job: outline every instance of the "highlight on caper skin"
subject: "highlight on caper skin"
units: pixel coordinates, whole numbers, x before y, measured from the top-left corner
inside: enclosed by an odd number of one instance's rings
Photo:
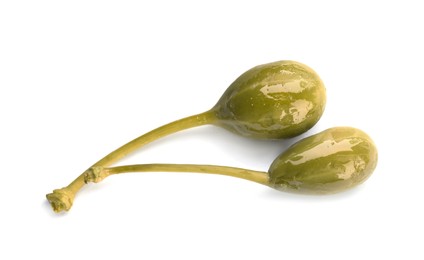
[[[269,168],[268,172],[264,172],[225,166],[180,164],[150,164],[130,165],[107,168],[94,168],[84,176],[87,182],[98,182],[111,175],[129,172],[193,172],[217,174],[231,176],[249,180],[283,191],[307,194],[324,194],[340,192],[354,187],[362,183],[371,175],[375,168],[378,160],[377,150],[371,138],[361,130],[350,127],[335,127],[306,138],[297,142],[276,158]]]
[[[249,70],[236,79],[228,88],[215,106],[208,111],[172,122],[147,133],[133,140],[107,155],[89,168],[106,167],[119,160],[135,150],[157,139],[185,129],[208,124],[219,126],[241,135],[253,138],[272,139],[293,137],[302,134],[311,128],[319,119],[323,113],[326,101],[326,93],[324,85],[317,74],[307,66],[294,61],[280,61],[258,66]],[[54,190],[52,193],[46,195],[54,211],[70,210],[75,195],[84,185],[84,178],[86,171],[66,187]],[[187,93],[187,98],[192,98],[191,93]]]

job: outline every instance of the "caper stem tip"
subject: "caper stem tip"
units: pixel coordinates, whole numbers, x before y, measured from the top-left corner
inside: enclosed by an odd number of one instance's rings
[[[75,195],[74,193],[70,191],[65,188],[60,188],[62,189],[57,189],[53,190],[53,192],[46,195],[46,197],[50,204],[54,212],[58,213],[62,211],[68,211],[72,206]]]

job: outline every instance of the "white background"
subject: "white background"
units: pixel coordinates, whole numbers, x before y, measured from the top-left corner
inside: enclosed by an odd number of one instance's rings
[[[0,259],[96,259],[109,257],[123,259],[383,259],[423,259],[423,221],[424,175],[422,167],[422,105],[424,42],[422,38],[424,20],[419,1],[213,1],[208,4],[197,1],[0,1],[0,155],[1,161],[0,202]],[[307,64],[319,73],[327,88],[328,100],[325,113],[318,125],[304,136],[338,125],[348,125],[363,129],[372,136],[379,149],[379,164],[372,177],[360,187],[338,195],[315,197],[282,193],[254,183],[229,177],[186,173],[139,173],[111,177],[101,183],[86,186],[78,195],[71,210],[64,214],[54,215],[44,197],[47,192],[66,185],[93,163],[120,145],[158,126],[211,108],[231,82],[243,72],[256,65],[284,59],[296,60]],[[293,141],[258,141],[239,137],[213,126],[205,126],[179,133],[149,145],[121,163],[145,163],[154,162],[215,164],[266,170],[274,158]]]

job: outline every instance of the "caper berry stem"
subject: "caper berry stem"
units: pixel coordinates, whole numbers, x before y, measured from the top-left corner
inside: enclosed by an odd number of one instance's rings
[[[203,125],[214,123],[217,119],[213,110],[210,110],[202,113],[171,122],[138,137],[110,153],[97,162],[86,171],[83,173],[67,186],[63,188],[54,190],[53,193],[47,194],[46,196],[52,207],[55,212],[59,212],[63,210],[68,211],[72,206],[73,200],[76,194],[85,184],[85,175],[98,167],[106,167],[116,162],[136,150],[160,138],[182,130]]]
[[[225,166],[207,165],[185,164],[138,164],[134,165],[129,165],[106,168],[96,167],[85,173],[85,182],[98,182],[111,175],[124,173],[137,172],[191,172],[223,175],[235,177],[247,180],[266,185],[269,183],[269,176],[267,172],[257,171],[247,169]]]

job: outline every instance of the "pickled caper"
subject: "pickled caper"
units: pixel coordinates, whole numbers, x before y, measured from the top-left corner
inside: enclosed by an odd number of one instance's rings
[[[107,167],[140,147],[164,136],[189,128],[209,124],[220,126],[244,136],[269,139],[286,138],[302,134],[311,128],[319,119],[323,113],[326,101],[326,95],[324,85],[316,73],[305,65],[292,61],[280,61],[255,67],[246,72],[234,81],[213,108],[205,112],[178,120],[158,128],[133,140],[107,155],[91,167]],[[55,211],[69,210],[72,205],[75,194],[83,187],[86,171],[66,187],[58,189],[46,196]]]
[[[311,194],[324,194],[340,192],[356,186],[364,182],[373,172],[377,163],[377,150],[371,138],[361,130],[349,127],[335,127],[299,141],[293,145],[275,159],[267,172],[256,171],[245,169],[223,166],[179,164],[153,164],[131,165],[108,168],[94,168],[85,175],[86,181],[98,182],[110,175],[128,172],[152,172],[156,171],[167,172],[191,172],[208,173],[232,176],[256,182],[283,191]]]
[[[286,191],[291,191],[303,193],[332,193],[348,189],[357,185],[363,182],[369,177],[376,167],[378,157],[376,148],[370,137],[361,130],[349,127],[335,127],[304,139],[296,143],[275,159],[269,170],[269,183],[272,187]]]
[[[258,138],[272,139],[293,137],[305,132],[315,125],[322,115],[325,107],[326,95],[325,87],[317,74],[307,66],[293,61],[281,61],[255,67],[243,74],[231,84],[214,108],[216,117],[220,120],[216,123],[240,135]]]

